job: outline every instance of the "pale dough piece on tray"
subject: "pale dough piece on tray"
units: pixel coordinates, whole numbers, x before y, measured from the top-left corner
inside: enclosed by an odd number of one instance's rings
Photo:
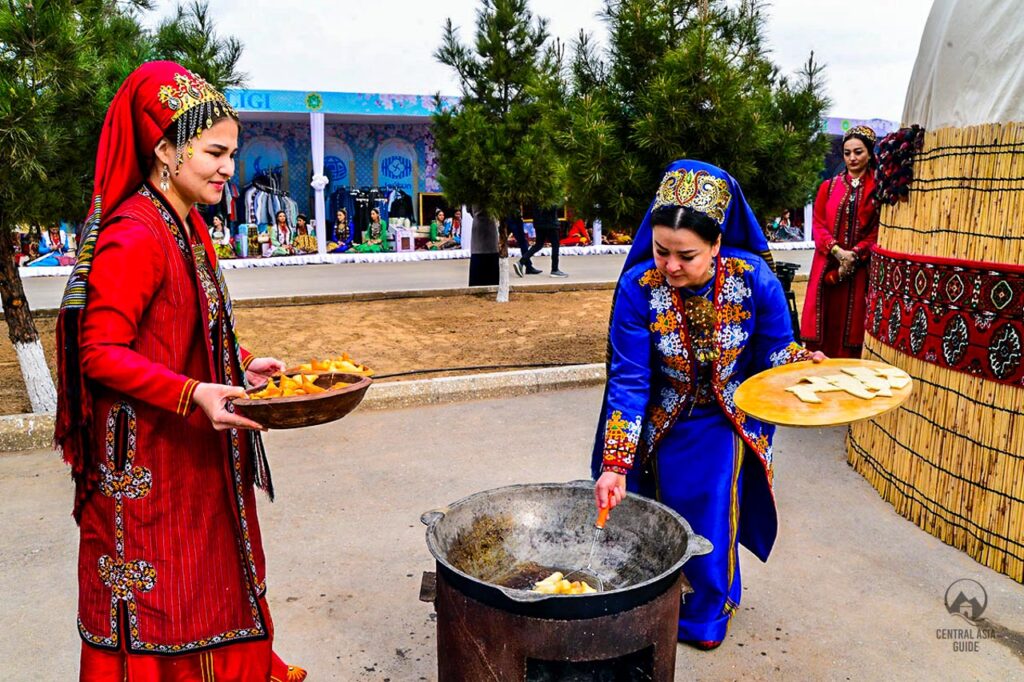
[[[803,403],[822,403],[821,399],[816,395],[814,387],[808,384],[802,384],[802,383],[787,388],[784,390],[794,393]]]
[[[884,397],[893,397],[892,389],[902,389],[911,382],[911,377],[901,369],[894,367],[886,367],[879,369],[864,367],[842,367],[840,373],[821,376],[813,375],[800,377],[797,383],[785,389],[795,395],[803,402],[814,404],[823,402],[816,393],[843,391],[861,399],[870,400],[877,396]]]
[[[827,379],[827,377],[815,376],[806,376],[801,378],[800,382],[806,382],[816,392],[826,392],[843,390]],[[798,383],[797,385],[803,385]]]

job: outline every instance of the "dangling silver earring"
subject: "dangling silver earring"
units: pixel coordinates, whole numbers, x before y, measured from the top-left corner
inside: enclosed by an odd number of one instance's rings
[[[161,172],[160,189],[164,192],[168,191],[170,185],[169,181],[170,175],[168,164],[164,164]]]

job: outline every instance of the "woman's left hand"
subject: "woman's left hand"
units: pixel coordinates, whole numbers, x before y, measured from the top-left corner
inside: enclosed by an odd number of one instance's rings
[[[829,358],[821,351],[814,351],[811,357],[811,361],[815,363],[820,363]]]
[[[245,373],[247,382],[254,387],[258,387],[264,385],[273,376],[284,371],[285,367],[284,363],[278,359],[269,357],[257,357],[252,360]]]

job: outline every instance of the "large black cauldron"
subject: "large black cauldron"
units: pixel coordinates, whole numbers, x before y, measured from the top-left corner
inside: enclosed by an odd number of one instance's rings
[[[631,494],[613,510],[594,553],[590,572],[604,581],[604,591],[586,595],[543,595],[529,591],[532,582],[557,569],[565,573],[586,566],[591,549],[596,516],[592,480],[565,483],[515,485],[474,494],[444,508],[422,514],[428,548],[436,560],[439,577],[470,598],[497,609],[529,617],[565,620],[595,618],[632,609],[656,598],[678,582],[683,565],[693,556],[710,553],[712,543],[695,533],[684,518],[659,502]]]

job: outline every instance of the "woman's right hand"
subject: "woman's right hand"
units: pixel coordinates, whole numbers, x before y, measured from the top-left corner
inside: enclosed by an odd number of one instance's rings
[[[626,497],[626,476],[610,471],[601,474],[596,483],[595,488],[595,500],[598,508],[601,509],[607,508],[612,509]]]
[[[245,390],[237,386],[209,383],[200,383],[193,392],[193,400],[203,411],[209,419],[215,430],[222,431],[232,428],[249,429],[263,431],[267,430],[259,424],[227,409],[227,403],[232,398],[245,396]]]

